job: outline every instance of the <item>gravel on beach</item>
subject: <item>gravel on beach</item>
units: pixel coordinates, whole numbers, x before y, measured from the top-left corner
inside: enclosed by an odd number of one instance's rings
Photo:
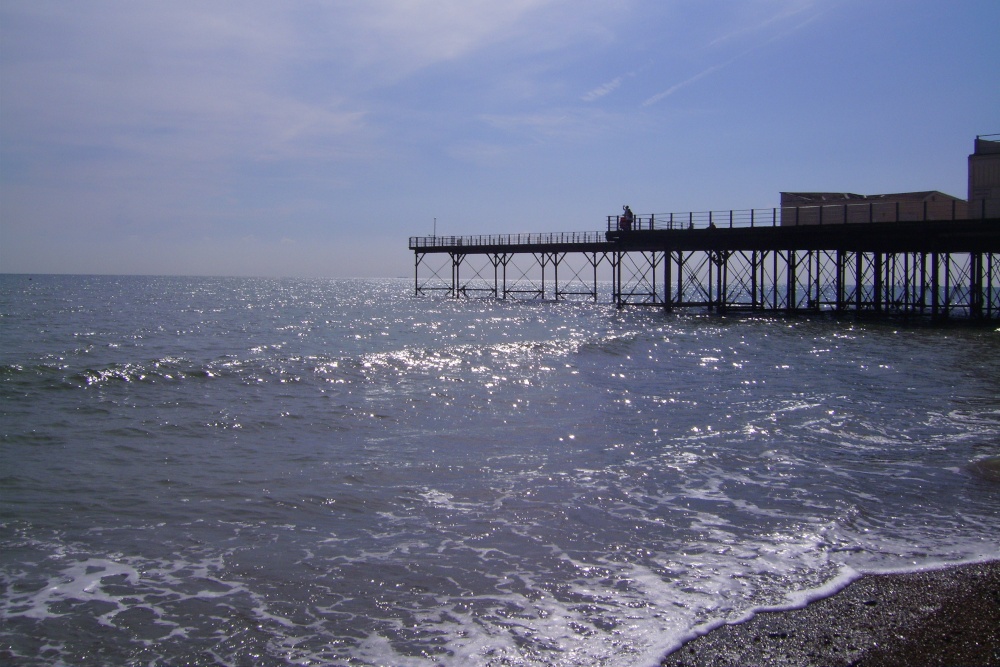
[[[663,667],[695,667],[744,665],[791,666],[848,666],[867,667],[957,665],[980,666],[1000,666],[1000,560],[915,573],[865,576],[834,595],[797,610],[759,613],[744,623],[723,626],[682,646],[663,660]]]

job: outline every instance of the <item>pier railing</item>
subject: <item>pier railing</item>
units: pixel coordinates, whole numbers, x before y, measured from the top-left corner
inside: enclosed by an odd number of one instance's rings
[[[635,215],[630,227],[631,231],[700,229],[711,228],[746,228],[770,226],[831,225],[879,222],[908,222],[980,219],[995,216],[998,202],[994,200],[978,200],[971,203],[958,200],[937,201],[836,203],[756,209],[644,214]],[[607,231],[622,230],[626,228],[620,215],[608,215],[607,220]]]
[[[409,249],[444,247],[524,245],[589,244],[607,242],[604,232],[555,232],[553,233],[524,233],[489,235],[453,236],[439,236],[409,237]]]
[[[962,220],[1000,217],[1000,201],[994,199],[969,202],[957,200],[910,202],[864,202],[733,210],[641,214],[635,215],[630,230],[635,231],[794,226]],[[456,236],[417,236],[409,238],[409,248],[413,250],[472,246],[577,245],[607,242],[604,232],[554,232]],[[606,219],[607,231],[621,231],[623,227],[620,216],[610,214]]]
[[[770,209],[755,209],[720,211],[685,212],[635,215],[631,225],[627,228],[631,231],[701,229],[716,227],[742,227],[777,226],[781,224],[781,208],[772,208]],[[607,231],[627,229],[620,216],[610,215],[607,219]]]

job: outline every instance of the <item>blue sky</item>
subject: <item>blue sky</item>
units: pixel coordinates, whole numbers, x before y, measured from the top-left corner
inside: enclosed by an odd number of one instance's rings
[[[639,213],[776,206],[781,190],[832,190],[864,194],[935,189],[966,197],[966,161],[976,135],[1000,132],[1000,1],[990,0],[346,0],[326,2],[70,1],[4,0],[0,11],[0,271],[333,277],[412,275],[409,235],[450,234],[599,230],[626,202]]]

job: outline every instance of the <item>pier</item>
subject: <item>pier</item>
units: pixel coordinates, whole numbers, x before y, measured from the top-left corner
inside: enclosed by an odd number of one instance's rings
[[[978,202],[979,207],[948,201],[910,205],[865,203],[639,215],[626,227],[617,216],[607,216],[604,231],[410,237],[409,246],[415,255],[414,294],[507,299],[609,299],[618,306],[648,306],[670,311],[684,308],[714,311],[829,312],[932,318],[1000,319],[1000,217],[991,201]]]

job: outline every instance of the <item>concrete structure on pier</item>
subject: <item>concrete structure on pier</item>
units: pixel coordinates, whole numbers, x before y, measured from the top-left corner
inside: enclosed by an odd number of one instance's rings
[[[1000,135],[985,135],[976,138],[974,152],[968,157],[968,199],[973,217],[981,211],[982,217],[1000,218]]]

